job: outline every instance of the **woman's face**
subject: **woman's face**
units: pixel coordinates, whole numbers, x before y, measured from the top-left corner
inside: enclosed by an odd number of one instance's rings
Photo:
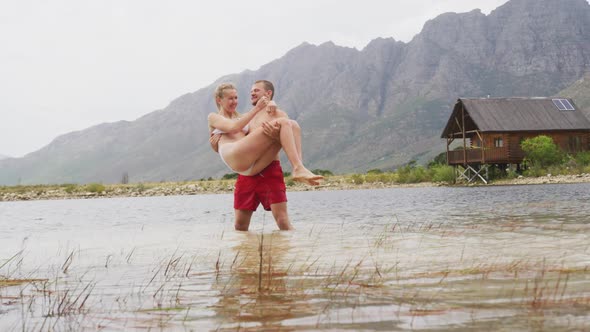
[[[219,104],[220,104],[221,108],[225,110],[225,111],[232,112],[236,111],[238,104],[238,98],[237,91],[234,89],[225,89],[224,91],[223,89],[222,97],[217,99]]]

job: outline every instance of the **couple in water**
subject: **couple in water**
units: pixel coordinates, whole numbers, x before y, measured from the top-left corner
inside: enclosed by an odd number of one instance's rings
[[[228,82],[218,86],[215,91],[215,101],[218,109],[218,113],[209,113],[208,120],[210,134],[218,139],[212,145],[216,144],[218,152],[223,162],[234,172],[244,176],[252,176],[260,173],[275,160],[277,155],[282,147],[292,167],[292,180],[318,186],[323,177],[310,172],[302,163],[302,158],[300,128],[296,122],[285,117],[272,117],[278,111],[275,103],[271,100],[273,96],[264,95],[259,98],[254,98],[254,91],[252,100],[254,108],[243,114],[237,113],[238,96],[236,87]],[[261,112],[266,112],[273,120],[262,123],[256,129],[251,129],[249,123]]]

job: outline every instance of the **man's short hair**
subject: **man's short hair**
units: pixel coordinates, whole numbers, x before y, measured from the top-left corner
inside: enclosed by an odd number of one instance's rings
[[[267,80],[259,80],[255,81],[255,84],[262,83],[264,87],[265,90],[268,91],[270,90],[272,92],[270,100],[271,98],[271,101],[274,97],[275,91],[273,83]]]

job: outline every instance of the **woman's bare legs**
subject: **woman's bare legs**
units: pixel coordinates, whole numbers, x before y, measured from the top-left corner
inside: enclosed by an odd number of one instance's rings
[[[301,128],[296,120],[289,120],[289,124],[291,125],[293,131],[296,148],[300,159],[303,160],[302,153],[301,132]]]
[[[255,174],[265,168],[273,160],[277,152],[275,149],[269,149],[275,141],[264,134],[263,128],[258,128],[247,136],[235,142],[225,144],[223,148],[223,156],[226,162],[236,171],[245,171],[255,163],[251,173]],[[292,172],[293,180],[315,185],[319,185],[318,181],[324,178],[314,174],[303,166],[296,144],[293,129],[289,119],[282,118],[277,120],[280,125],[279,137],[281,146],[285,152],[293,168]]]
[[[280,142],[277,142],[267,150],[267,153],[257,160],[252,172],[254,174],[258,173],[274,160],[282,147]],[[295,120],[281,120],[279,123],[279,127],[290,126],[293,133],[293,139],[299,160],[302,162],[301,128]],[[318,181],[324,177],[316,175],[310,172],[306,173],[306,167],[303,173],[293,173],[294,180],[304,182],[313,185],[319,185]]]
[[[276,157],[282,148],[279,141],[274,141],[274,142],[255,163],[250,173],[253,174],[258,174],[268,166]]]
[[[298,150],[293,128],[292,121],[286,118],[281,118],[276,120],[280,125],[280,132],[279,134],[281,145],[287,156],[293,168],[292,173],[293,180],[306,183],[312,185],[317,185],[320,183],[317,181],[323,179],[323,176],[315,175],[304,166],[300,157],[301,152]]]
[[[264,166],[256,162],[263,156],[269,154],[268,151],[275,141],[265,135],[263,131],[259,130],[256,130],[243,138],[233,142],[224,144],[219,147],[219,152],[221,153],[224,160],[234,171],[239,173],[244,172],[251,168],[252,165],[256,163],[256,166]]]

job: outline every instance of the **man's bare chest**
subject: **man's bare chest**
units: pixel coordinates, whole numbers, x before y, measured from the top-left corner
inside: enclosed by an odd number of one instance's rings
[[[276,119],[276,117],[271,115],[266,112],[260,112],[249,122],[250,130],[254,130],[260,127],[263,123],[271,120]]]

